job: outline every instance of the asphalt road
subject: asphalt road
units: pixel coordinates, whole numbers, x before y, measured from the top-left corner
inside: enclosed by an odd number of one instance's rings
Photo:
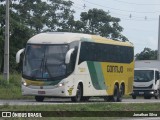
[[[71,101],[68,97],[68,99],[64,98],[65,99],[57,98],[52,98],[48,99],[48,98],[43,101],[45,102],[37,102],[33,99],[34,100],[0,100],[0,105],[7,105],[5,104],[12,105],[42,105],[47,104],[45,105],[50,104],[90,104],[98,102],[99,103],[108,103],[103,101],[105,100],[101,99],[97,98],[98,99],[92,98],[89,100],[89,102],[74,103],[72,102]],[[128,98],[130,99],[123,99],[122,102],[117,102],[120,103],[127,103],[125,104],[130,103],[160,103],[160,99],[153,99],[155,98],[149,99],[144,99],[142,98],[134,99]]]

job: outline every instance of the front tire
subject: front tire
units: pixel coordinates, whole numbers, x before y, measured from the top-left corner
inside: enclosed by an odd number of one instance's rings
[[[42,96],[35,96],[35,100],[38,102],[43,102],[44,101],[44,97]]]
[[[76,92],[76,96],[72,97],[71,100],[73,102],[80,102],[83,96],[82,95],[82,88],[80,84],[78,84],[77,91]]]

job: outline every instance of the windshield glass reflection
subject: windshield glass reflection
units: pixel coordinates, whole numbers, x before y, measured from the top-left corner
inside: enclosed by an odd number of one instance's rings
[[[147,82],[153,80],[154,76],[154,71],[152,70],[135,70],[134,75],[134,81],[137,82]]]
[[[26,50],[23,66],[23,75],[34,78],[51,78],[63,76],[66,74],[66,66],[64,62],[65,60],[65,56],[68,50],[68,45],[27,45]]]

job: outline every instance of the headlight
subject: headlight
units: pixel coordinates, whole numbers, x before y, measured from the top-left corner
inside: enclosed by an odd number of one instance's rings
[[[27,86],[27,83],[24,81],[22,81],[22,85]]]
[[[149,93],[154,94],[153,90],[152,92]]]
[[[60,87],[64,86],[64,83],[60,83],[59,85],[58,83],[58,87]]]
[[[27,84],[28,83],[24,82],[24,86],[27,86]]]

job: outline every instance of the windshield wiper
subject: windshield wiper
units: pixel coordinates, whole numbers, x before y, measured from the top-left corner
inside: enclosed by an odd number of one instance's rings
[[[44,67],[43,72],[44,73],[43,76],[44,78],[44,74],[46,79],[46,77],[49,78],[50,78],[51,75],[48,69],[46,63],[47,65],[47,57],[44,62],[44,66],[43,69]]]
[[[37,77],[37,75],[40,72],[41,75],[43,70],[42,67],[43,66],[43,61],[45,60],[42,58],[41,62],[40,62],[40,66],[39,67],[37,67],[37,69],[34,69],[32,70],[32,74],[31,77]],[[39,60],[40,61],[40,60]]]

